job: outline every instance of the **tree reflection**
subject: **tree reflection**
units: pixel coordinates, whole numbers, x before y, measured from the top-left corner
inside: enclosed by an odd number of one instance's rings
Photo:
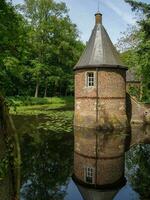
[[[141,144],[134,147],[128,152],[126,157],[127,175],[128,178],[130,183],[131,183],[133,188],[143,197],[146,198],[150,198],[150,192],[149,188],[150,180],[150,146],[149,144],[141,145]]]
[[[9,160],[9,156],[6,146],[2,129],[0,129],[0,199],[4,199],[5,200],[5,199],[10,200],[12,197],[12,181],[11,176],[8,175],[10,175]]]
[[[50,133],[42,131],[40,133],[32,134],[26,134],[21,138],[22,156],[22,181],[21,196],[25,199],[29,200],[33,199],[36,200],[48,199],[55,200],[59,200],[63,199],[66,194],[66,189],[69,179],[68,177],[71,175],[72,170],[73,156],[72,157],[73,151],[73,134],[60,133],[62,134],[52,132]]]
[[[6,104],[5,100],[1,95],[0,97],[0,199],[7,200],[13,200],[11,199],[19,200],[20,182],[20,147],[17,133],[13,122],[12,119],[9,114],[8,108]]]

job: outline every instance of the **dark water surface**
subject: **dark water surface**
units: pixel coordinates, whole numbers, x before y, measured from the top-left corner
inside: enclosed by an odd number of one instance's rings
[[[146,144],[134,145],[126,154],[126,166],[125,172],[127,181],[126,185],[120,188],[115,188],[112,190],[99,190],[95,191],[91,189],[85,188],[79,188],[74,182],[71,177],[73,172],[73,159],[74,139],[73,132],[69,133],[58,132],[54,132],[44,128],[45,127],[39,124],[46,122],[47,119],[42,116],[27,117],[21,116],[15,116],[14,118],[15,124],[19,134],[21,150],[22,161],[21,170],[21,200],[84,200],[79,190],[84,192],[87,196],[86,200],[102,200],[100,199],[109,200],[113,199],[116,200],[129,200],[150,199],[150,145]],[[143,131],[145,130],[137,128],[138,131]],[[95,198],[91,196],[96,193]]]

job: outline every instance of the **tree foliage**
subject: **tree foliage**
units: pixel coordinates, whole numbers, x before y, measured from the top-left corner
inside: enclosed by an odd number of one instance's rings
[[[126,64],[131,68],[133,67],[139,76],[141,77],[143,94],[142,96],[142,100],[146,101],[150,101],[150,48],[150,4],[144,3],[139,1],[131,0],[125,0],[125,2],[129,3],[131,6],[133,11],[136,12],[138,17],[137,20],[136,29],[135,27],[130,29],[120,40],[118,44],[119,47],[122,52],[122,58],[125,63]]]
[[[64,95],[73,94],[73,67],[77,61],[84,47],[83,43],[79,40],[78,31],[76,25],[72,23],[68,15],[68,10],[65,3],[57,3],[53,0],[25,0],[24,3],[15,7],[12,4],[2,0],[2,5],[0,8],[0,35],[2,39],[0,43],[0,87],[7,96],[21,95],[30,96],[45,96]]]

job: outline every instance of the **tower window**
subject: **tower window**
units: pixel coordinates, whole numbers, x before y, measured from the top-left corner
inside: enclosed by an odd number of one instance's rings
[[[87,72],[86,83],[88,88],[89,87],[93,87],[95,82],[94,78],[95,80],[94,73],[95,72]]]
[[[94,182],[94,168],[90,167],[85,167],[84,170],[84,174],[85,182],[91,184],[95,183]]]

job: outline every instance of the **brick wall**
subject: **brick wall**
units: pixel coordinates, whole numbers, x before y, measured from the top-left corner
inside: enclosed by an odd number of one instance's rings
[[[74,124],[78,126],[93,128],[97,126],[104,126],[108,124],[115,126],[119,125],[126,126],[127,119],[126,116],[126,84],[125,79],[126,81],[126,75],[125,70],[117,69],[109,69],[105,68],[98,71],[98,88],[97,86],[97,79],[94,87],[86,87],[86,72],[90,72],[93,71],[95,74],[95,79],[96,77],[96,70],[78,70],[75,73],[75,111]]]

